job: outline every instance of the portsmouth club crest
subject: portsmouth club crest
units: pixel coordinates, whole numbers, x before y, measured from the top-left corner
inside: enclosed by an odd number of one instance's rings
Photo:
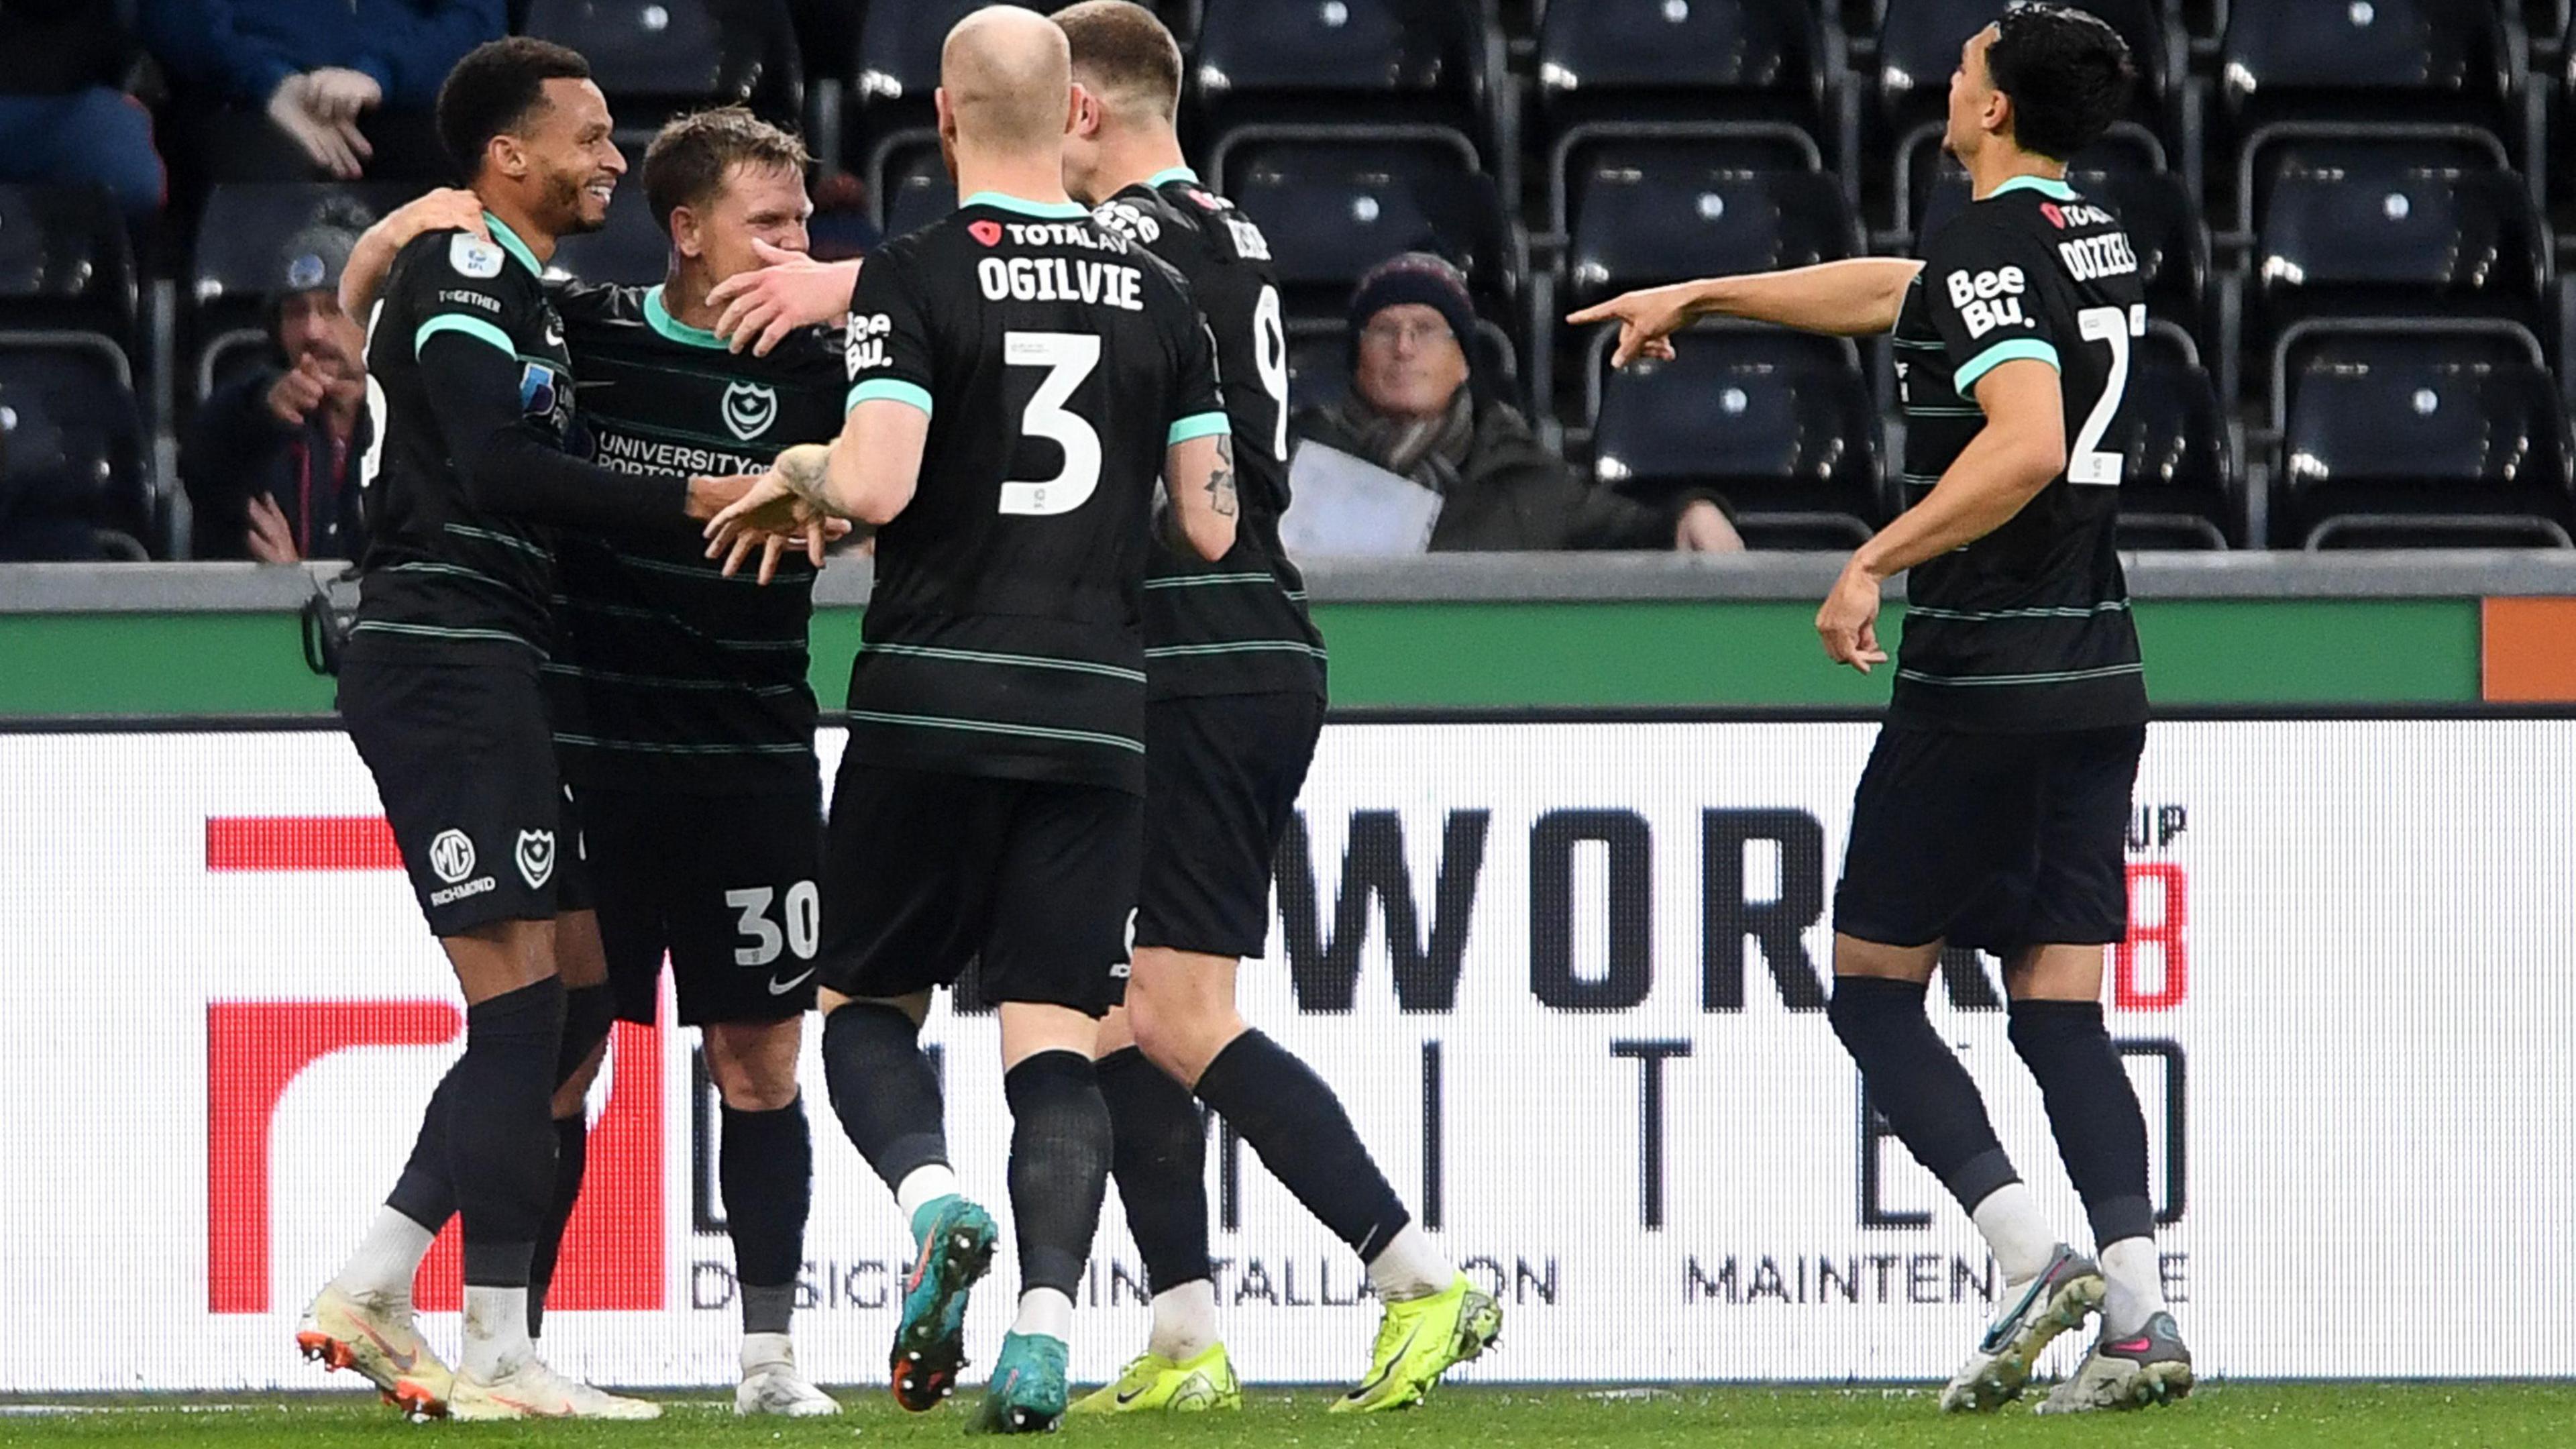
[[[554,867],[556,846],[554,832],[546,830],[522,830],[516,835],[515,862],[521,875],[531,889],[542,889],[550,878]]]
[[[778,401],[774,388],[764,385],[736,382],[727,386],[722,402],[725,423],[736,437],[745,442],[751,442],[767,432],[776,420]]]

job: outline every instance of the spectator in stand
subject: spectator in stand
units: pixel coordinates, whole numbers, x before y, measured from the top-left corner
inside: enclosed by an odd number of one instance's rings
[[[339,307],[337,288],[347,260],[369,219],[351,209],[330,209],[289,240],[280,259],[273,329],[282,370],[265,370],[217,390],[199,406],[179,467],[193,510],[196,557],[290,563],[309,558],[356,558],[362,545],[361,468],[374,431],[366,409],[362,327]]]
[[[0,0],[0,181],[104,187],[135,226],[151,222],[165,200],[165,173],[154,143],[150,114],[121,88],[134,48],[107,0]]]
[[[1299,414],[1299,437],[1367,460],[1440,495],[1443,504],[1428,541],[1429,551],[1539,551],[1581,549],[1740,551],[1745,545],[1716,502],[1693,497],[1675,512],[1591,486],[1540,441],[1519,411],[1488,395],[1469,358],[1475,316],[1465,276],[1442,257],[1411,252],[1381,264],[1361,280],[1350,309],[1353,389],[1341,402]]]
[[[183,121],[199,171],[214,181],[256,181],[376,178],[429,181],[450,175],[431,115],[437,90],[448,71],[470,48],[504,34],[506,0],[142,0],[143,35],[174,81],[174,106]]]

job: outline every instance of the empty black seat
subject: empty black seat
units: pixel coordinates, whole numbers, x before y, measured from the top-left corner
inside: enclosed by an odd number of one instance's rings
[[[2375,165],[2358,149],[2334,164],[2285,171],[2273,183],[2258,220],[2253,276],[2255,348],[2268,344],[2298,318],[2323,314],[2475,315],[2533,324],[2547,273],[2546,231],[2518,177],[2493,169],[2411,164]]]
[[[1755,547],[1846,548],[1864,540],[1884,515],[1875,459],[1876,415],[1852,345],[1840,340],[1731,330],[1692,331],[1677,338],[1675,360],[1633,364],[1603,381],[1593,441],[1595,479],[1637,497],[1666,503],[1697,489],[1721,495],[1733,510],[1739,531]]]
[[[888,237],[904,235],[942,219],[956,207],[955,185],[936,146],[926,149],[907,149],[897,154],[880,195],[883,234]]]
[[[1484,63],[1486,31],[1481,10],[1472,0],[1206,0],[1192,72],[1199,104],[1210,130],[1220,130],[1245,120],[1340,123],[1368,120],[1424,121],[1459,127],[1481,142],[1490,137]]]
[[[948,33],[960,19],[994,0],[903,0],[862,6],[852,106],[852,124],[843,157],[880,198],[892,150],[926,146],[936,152],[933,96],[939,84],[941,50]],[[1010,0],[1043,13],[1059,9],[1066,0]]]
[[[124,339],[131,335],[135,303],[135,270],[124,222],[104,192],[93,188],[0,185],[0,327],[94,330]]]
[[[1811,7],[1768,0],[1554,0],[1545,11],[1537,41],[1540,94],[1552,131],[1596,119],[1777,119],[1785,106],[1801,124],[1819,127],[1824,120],[1836,56]]]
[[[669,268],[670,244],[639,182],[621,183],[611,202],[603,228],[598,232],[562,237],[550,265],[584,282],[646,285],[664,280]]]
[[[709,104],[744,103],[772,121],[793,126],[802,120],[803,69],[785,0],[530,0],[525,32],[569,46],[589,59],[596,82],[609,99],[622,136],[639,136],[672,114]]]
[[[1278,279],[1290,314],[1339,313],[1353,283],[1377,263],[1408,250],[1436,251],[1461,267],[1481,299],[1507,298],[1518,288],[1502,201],[1491,178],[1467,169],[1458,153],[1436,144],[1275,144],[1240,153],[1223,188],[1268,238]]]
[[[1658,146],[1605,146],[1574,183],[1568,265],[1570,300],[1579,306],[1629,288],[1709,275],[1771,270],[1845,258],[1859,252],[1862,241],[1837,179],[1819,172],[1713,169]]]
[[[2490,344],[2395,336],[2344,338],[2313,353],[2289,381],[2275,537],[2284,546],[2458,546],[2468,537],[2566,545],[2571,522],[2571,468],[2567,416],[2552,377],[2529,357],[2508,360]]]
[[[2121,418],[2101,445],[2125,459],[2119,497],[2118,537],[2123,548],[2216,549],[2243,543],[2242,508],[2225,420],[2209,374],[2182,350],[2150,337],[2135,349]]]
[[[2517,57],[2504,17],[2490,0],[2266,0],[2232,5],[2222,49],[2220,72],[2226,117],[2238,137],[2275,120],[2324,118],[2367,120],[2460,119],[2510,132],[2516,118]]]
[[[160,534],[158,514],[144,466],[143,425],[123,356],[106,343],[66,345],[0,336],[0,492],[12,532],[23,525],[28,533],[78,541],[84,527],[96,552],[73,552],[79,557],[124,556]],[[119,536],[113,545],[96,537],[100,530]]]
[[[362,182],[358,183],[263,183],[219,185],[210,193],[196,233],[192,285],[200,336],[256,323],[269,296],[282,286],[285,244],[329,209],[352,219],[380,217],[421,193],[421,186],[404,182]]]

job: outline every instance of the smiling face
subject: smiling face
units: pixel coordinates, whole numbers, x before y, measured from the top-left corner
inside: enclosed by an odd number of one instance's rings
[[[751,244],[756,240],[780,249],[800,253],[809,251],[808,221],[813,209],[800,170],[737,161],[729,166],[716,192],[703,206],[676,208],[672,218],[673,240],[684,256],[704,260],[713,281],[721,281],[764,265]]]
[[[545,104],[530,115],[524,128],[512,137],[525,167],[525,182],[532,195],[532,208],[547,228],[558,235],[594,232],[604,226],[609,203],[627,164],[611,138],[611,116],[603,94],[592,81],[556,78],[544,81]]]

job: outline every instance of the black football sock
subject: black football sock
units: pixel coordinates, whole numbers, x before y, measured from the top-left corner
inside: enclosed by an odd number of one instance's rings
[[[533,1339],[541,1336],[547,1297],[560,1255],[563,1236],[576,1204],[586,1168],[587,1126],[584,1116],[553,1119],[555,1153],[552,1189],[543,1228],[533,1248],[530,1270],[528,1302],[529,1335]]]
[[[455,1196],[448,1168],[449,1123],[455,1091],[453,1069],[435,1090],[425,1110],[412,1152],[385,1204],[435,1235],[455,1213]]]
[[[2019,1179],[1998,1140],[1974,1082],[1930,1024],[1925,1011],[1927,984],[1860,976],[1837,976],[1827,1016],[1858,1067],[1871,1099],[1912,1155],[1971,1213],[1990,1193]]]
[[[1205,1186],[1205,1125],[1192,1094],[1131,1046],[1100,1059],[1095,1071],[1113,1128],[1112,1166],[1132,1234],[1142,1255],[1150,1291],[1158,1295],[1190,1281],[1209,1278],[1208,1213]]]
[[[1306,1063],[1257,1030],[1246,1030],[1219,1052],[1202,1073],[1195,1092],[1251,1145],[1268,1170],[1322,1223],[1367,1262],[1412,1221],[1410,1215],[1366,1149],[1334,1092]]]
[[[546,1221],[532,1255],[528,1305],[530,1338],[540,1337],[547,1296],[560,1255],[562,1239],[577,1202],[586,1169],[586,1113],[577,1103],[572,1116],[554,1118],[555,1168]],[[557,1053],[555,1091],[573,1079],[614,1027],[614,995],[605,984],[569,989],[565,992],[565,1023]]]
[[[448,1175],[447,1083],[443,1081],[427,1109],[413,1150],[386,1204],[435,1233],[456,1213],[456,1197]],[[557,1055],[555,1086],[559,1089],[585,1062],[591,1048],[605,1039],[614,1024],[614,1001],[612,989],[602,986],[567,990],[565,1026]],[[573,1180],[576,1194],[580,1177],[577,1167]]]
[[[810,1206],[812,1146],[802,1095],[783,1107],[763,1112],[723,1107],[718,1166],[719,1184],[740,1287],[743,1332],[784,1334],[790,1331],[795,1280],[801,1264],[803,1239]]]
[[[467,1008],[467,1047],[449,1074],[448,1161],[464,1229],[464,1282],[470,1287],[526,1287],[535,1245],[543,1231],[553,1184],[555,1145],[549,1107],[564,1015],[564,993],[559,979],[550,977]]]
[[[853,1002],[830,1012],[825,1019],[823,1050],[826,1082],[833,1106],[855,1148],[892,1190],[916,1167],[948,1164],[938,1075],[918,1047],[918,1027],[903,1011],[877,1003]]]
[[[1005,1074],[1005,1094],[1014,1122],[1007,1176],[1024,1290],[1055,1289],[1072,1298],[1079,1285],[1104,1198],[1112,1148],[1112,1125],[1090,1060],[1073,1051],[1047,1050],[1031,1056]]]
[[[2062,1159],[2088,1214],[2098,1244],[2104,1248],[2123,1239],[2153,1236],[2154,1218],[2148,1194],[2146,1125],[2135,1092],[2108,1037],[2101,1005],[2093,1001],[2015,1000],[2009,1004],[2009,1039],[2038,1082]]]

